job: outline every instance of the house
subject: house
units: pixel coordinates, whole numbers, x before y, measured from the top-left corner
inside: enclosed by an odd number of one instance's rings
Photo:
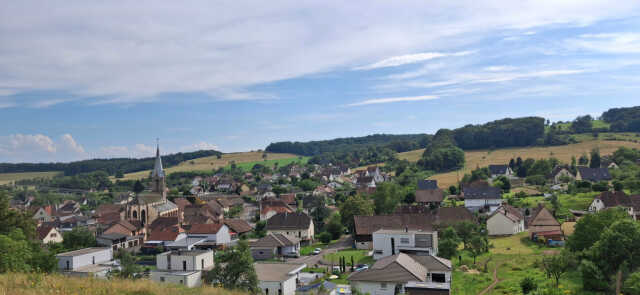
[[[177,217],[160,217],[155,219],[152,223],[147,226],[147,234],[153,231],[160,230],[162,230],[181,231],[182,229],[179,222],[179,218]]]
[[[525,227],[525,219],[520,210],[507,204],[503,204],[490,214],[487,220],[487,228],[489,235],[493,236],[506,235],[512,235],[524,231]]]
[[[63,237],[62,235],[55,227],[51,226],[46,226],[44,225],[37,228],[37,232],[39,240],[44,244],[53,243],[59,243],[63,242]]]
[[[438,189],[437,180],[431,180],[426,179],[422,180],[418,180],[417,185],[417,190],[431,190]]]
[[[106,228],[102,233],[105,234],[121,234],[129,236],[145,236],[145,231],[140,221],[136,220],[129,221],[127,220],[119,220]]]
[[[279,213],[292,213],[296,211],[287,204],[284,200],[272,198],[264,198],[260,203],[260,220],[267,220],[273,216]]]
[[[633,196],[629,196],[622,191],[611,192],[609,191],[606,191],[597,196],[596,196],[589,207],[589,212],[598,212],[605,209],[619,207],[624,208],[628,213],[634,220],[638,220],[638,215],[640,215],[640,195]]]
[[[431,255],[425,256],[409,255],[402,252],[392,256],[388,256],[377,261],[369,269],[352,273],[348,278],[352,287],[362,294],[372,294],[389,295],[405,293],[412,288],[423,290],[418,294],[449,294],[452,268],[451,261],[446,259]]]
[[[512,176],[513,172],[511,168],[507,165],[489,165],[488,167],[490,174],[491,179],[494,179],[500,176],[504,176],[508,178]]]
[[[65,200],[56,210],[56,215],[60,216],[64,216],[76,214],[80,212],[80,204],[72,200]]]
[[[285,234],[299,239],[304,243],[308,243],[312,241],[315,234],[314,231],[314,224],[310,216],[302,212],[288,213],[278,213],[267,220],[266,227],[267,233],[276,233]]]
[[[297,283],[299,275],[302,269],[306,268],[307,264],[277,263],[255,263],[254,266],[258,279],[258,287],[262,290],[262,294],[269,295],[294,295],[297,288]]]
[[[187,287],[197,287],[201,285],[202,271],[211,270],[214,266],[214,258],[213,251],[209,250],[193,250],[187,251],[175,250],[162,253],[156,256],[156,265],[157,269],[151,272],[151,280],[158,282],[164,282],[183,285]]]
[[[538,204],[531,214],[531,216],[526,224],[532,239],[537,239],[538,236],[551,235],[557,235],[558,231],[561,235],[561,225],[555,218],[549,210],[541,204]]]
[[[424,206],[432,206],[439,207],[444,199],[444,194],[443,190],[438,188],[434,189],[422,189],[416,190],[415,195],[415,201],[420,204]]]
[[[219,247],[223,248],[231,244],[231,233],[228,226],[222,223],[215,223],[211,224],[193,224],[187,232],[189,238],[204,238],[207,240],[200,246],[211,247]]]
[[[357,178],[356,183],[357,191],[360,193],[374,193],[376,188],[376,183],[373,177],[371,176],[362,176]]]
[[[294,208],[297,206],[296,198],[296,194],[294,193],[288,193],[284,194],[280,194],[279,199],[283,201],[286,204]]]
[[[419,206],[422,211],[414,210],[409,213],[400,213],[392,215],[360,216],[354,216],[354,240],[356,249],[373,249],[373,233],[381,229],[388,229],[403,230],[407,229],[411,230],[427,232],[455,224],[462,221],[476,222],[475,218],[471,212],[464,207],[438,208],[434,210]]]
[[[231,233],[231,238],[232,240],[236,239],[253,231],[253,227],[246,221],[242,219],[224,219],[223,223],[228,227]]]
[[[254,259],[257,260],[262,260],[271,259],[277,257],[298,257],[300,249],[300,240],[294,237],[277,233],[270,233],[257,241],[250,243],[251,252]]]
[[[34,214],[32,218],[36,220],[40,223],[53,221],[55,218],[54,213],[55,215],[55,209],[52,205],[48,205],[46,206],[42,206],[37,209]]]
[[[386,180],[385,179],[381,172],[379,167],[377,166],[369,166],[366,171],[365,174],[366,177],[372,177],[376,184],[377,183],[383,182]]]
[[[173,230],[156,229],[151,231],[148,237],[146,242],[144,244],[145,247],[162,247],[166,246],[170,243],[172,243],[187,237],[185,233]]]
[[[496,209],[502,204],[502,200],[501,189],[496,187],[492,187],[487,185],[488,186],[467,186],[463,187],[462,197],[464,197],[465,207],[470,210],[475,212],[479,211],[484,212],[492,212]]]
[[[133,236],[124,234],[116,233],[109,234],[103,234],[95,238],[99,246],[110,247],[115,251],[119,249],[125,249],[134,248],[142,245],[143,241],[143,236]]]
[[[432,231],[410,230],[406,227],[404,230],[392,229],[382,229],[378,230],[373,233],[373,258],[377,260],[386,257],[395,255],[398,253],[402,253],[418,255],[437,255],[438,249],[438,238],[437,231]]]
[[[593,183],[603,181],[610,181],[612,178],[609,172],[609,168],[591,168],[582,166],[578,166],[577,171],[576,180],[587,181]]]
[[[62,272],[66,274],[78,276],[91,276],[104,278],[113,270],[119,268],[113,259],[113,252],[111,248],[104,248],[94,247],[61,253],[56,255],[58,262],[58,269]]]
[[[559,184],[568,182],[565,180],[575,180],[576,177],[575,177],[567,165],[563,166],[556,166],[552,171],[550,175],[550,177],[552,180],[554,184]]]

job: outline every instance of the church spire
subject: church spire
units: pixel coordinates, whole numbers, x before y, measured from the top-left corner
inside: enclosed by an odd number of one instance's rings
[[[161,159],[159,149],[159,139],[157,139],[157,146],[156,157],[154,167],[152,174],[152,177],[155,178],[164,178],[164,173]]]

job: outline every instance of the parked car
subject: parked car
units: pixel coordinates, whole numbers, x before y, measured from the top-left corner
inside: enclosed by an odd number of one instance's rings
[[[317,249],[316,247],[312,253],[313,255],[317,255],[321,253],[322,249],[318,248]]]
[[[369,269],[369,266],[366,264],[360,264],[356,266],[355,271],[361,271]]]
[[[290,253],[285,253],[284,255],[285,257],[298,258],[300,257],[299,253],[295,252],[288,252]]]

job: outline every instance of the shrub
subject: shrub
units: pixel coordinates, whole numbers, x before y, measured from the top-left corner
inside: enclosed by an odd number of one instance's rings
[[[527,276],[520,281],[520,286],[522,290],[523,294],[527,294],[536,289],[537,289],[537,285],[533,278]]]
[[[326,232],[323,232],[318,235],[318,238],[322,243],[327,244],[330,242],[332,237],[330,233]]]

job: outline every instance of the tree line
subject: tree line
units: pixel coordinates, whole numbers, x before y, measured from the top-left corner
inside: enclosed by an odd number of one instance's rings
[[[59,171],[63,172],[65,176],[69,176],[96,171],[103,171],[110,175],[114,175],[122,173],[128,173],[152,169],[154,164],[155,157],[149,157],[140,159],[128,158],[94,159],[65,163],[0,163],[0,173],[38,172],[47,171]],[[162,156],[163,164],[167,167],[174,166],[182,162],[198,158],[212,156],[222,156],[221,152],[213,150],[202,150],[194,152],[180,153]]]

